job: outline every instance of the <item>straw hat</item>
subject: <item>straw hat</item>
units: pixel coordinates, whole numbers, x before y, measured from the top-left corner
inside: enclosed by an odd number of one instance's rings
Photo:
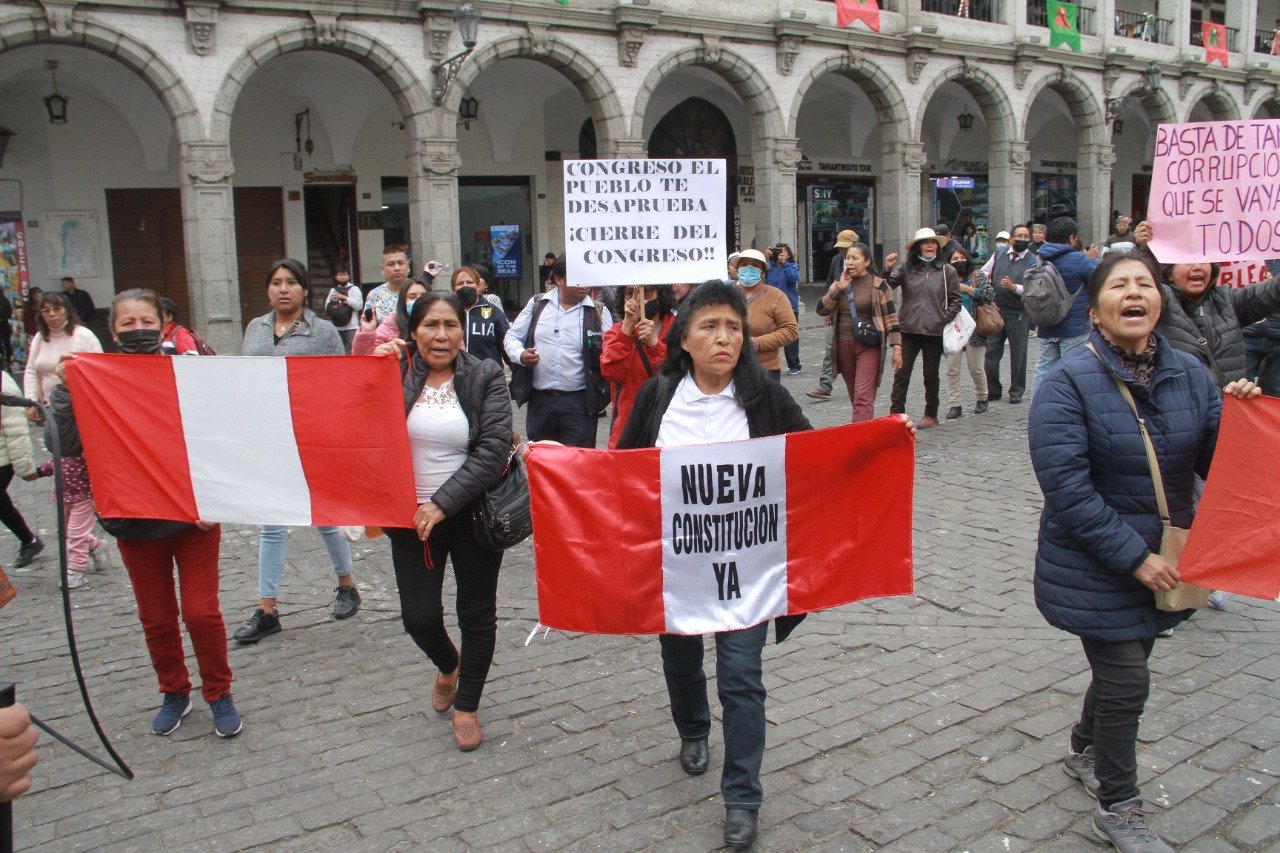
[[[932,228],[925,227],[918,230],[913,238],[907,245],[908,253],[915,253],[918,244],[924,241],[931,240],[935,242],[940,248],[944,240],[940,239]]]
[[[859,236],[855,230],[847,229],[839,232],[833,248],[838,249],[848,249],[853,243],[859,242]]]

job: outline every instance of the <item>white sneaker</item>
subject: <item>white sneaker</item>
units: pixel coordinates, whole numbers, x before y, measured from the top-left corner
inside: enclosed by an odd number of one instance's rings
[[[104,572],[108,570],[112,567],[111,558],[106,546],[106,542],[101,542],[96,548],[90,549],[89,553],[93,564],[94,570],[98,572]]]
[[[67,573],[67,587],[70,589],[76,589],[83,585],[86,581],[86,572],[70,570]]]

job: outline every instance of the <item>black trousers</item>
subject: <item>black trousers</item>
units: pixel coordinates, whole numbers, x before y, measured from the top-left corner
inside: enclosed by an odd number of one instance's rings
[[[1073,751],[1080,752],[1092,744],[1095,754],[1095,770],[1100,786],[1098,800],[1105,810],[1117,803],[1139,796],[1137,781],[1136,748],[1139,723],[1149,693],[1150,679],[1148,659],[1154,646],[1154,640],[1137,640],[1113,643],[1081,638],[1092,672],[1092,681],[1085,694],[1081,718],[1072,731],[1071,744]]]
[[[989,400],[1003,394],[1000,376],[1000,367],[1005,349],[1005,341],[1008,340],[1010,355],[1010,371],[1009,398],[1021,397],[1025,394],[1028,345],[1029,321],[1025,313],[1000,310],[1005,323],[1005,329],[987,337],[987,348],[984,367],[987,379]]]
[[[940,381],[939,377],[940,365],[943,353],[943,337],[902,332],[902,367],[895,372],[891,395],[890,413],[905,413],[906,396],[917,355],[923,354],[923,368],[925,399],[924,416],[936,418],[938,413]]]
[[[15,473],[12,465],[0,466],[0,521],[19,539],[22,544],[28,544],[36,538],[20,512],[13,503],[7,491]]]
[[[473,712],[477,710],[494,654],[496,638],[496,590],[503,553],[486,550],[477,543],[471,528],[469,513],[463,512],[438,524],[424,545],[413,529],[387,528],[386,532],[392,544],[392,558],[397,580],[405,631],[443,674],[460,670],[455,705],[458,711]],[[452,564],[457,588],[457,615],[461,636],[461,652],[455,647],[444,625],[442,591],[446,559]],[[430,567],[425,556],[428,548],[431,559]]]
[[[526,416],[526,427],[527,437],[529,441],[554,440],[568,446],[595,448],[598,419],[587,413],[586,390],[570,392],[547,391],[534,389],[531,393]]]

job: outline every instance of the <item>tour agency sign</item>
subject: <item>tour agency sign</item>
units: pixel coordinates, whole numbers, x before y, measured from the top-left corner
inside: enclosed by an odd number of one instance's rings
[[[1280,257],[1280,119],[1162,124],[1156,131],[1155,154],[1148,217],[1153,229],[1152,251],[1163,263],[1185,263],[1258,260]]]
[[[654,285],[698,282],[726,277],[725,233],[726,163],[724,159],[566,160],[564,171],[567,276],[571,285],[585,286]]]

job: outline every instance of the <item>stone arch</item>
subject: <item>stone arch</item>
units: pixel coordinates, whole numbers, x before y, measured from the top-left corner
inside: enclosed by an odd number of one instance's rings
[[[856,84],[866,94],[876,111],[886,141],[906,141],[910,120],[906,103],[898,86],[888,74],[874,62],[859,55],[846,53],[830,57],[816,64],[800,83],[787,120],[787,134],[793,137],[797,135],[799,115],[806,96],[815,82],[825,74],[832,73],[846,77]]]
[[[84,48],[114,59],[138,75],[157,95],[173,121],[178,141],[181,145],[200,142],[205,138],[204,124],[188,88],[176,72],[152,49],[124,32],[91,20],[73,19],[70,35],[54,37],[42,16],[12,18],[0,23],[0,53],[29,45],[54,44]]]
[[[1016,120],[1010,102],[1003,92],[1002,84],[990,73],[971,64],[963,62],[941,71],[924,90],[919,101],[919,108],[912,127],[912,139],[918,140],[923,139],[925,117],[929,104],[942,86],[953,81],[965,88],[981,107],[988,130],[990,144],[1017,141],[1016,130]]]
[[[300,26],[267,35],[248,47],[230,66],[215,99],[209,137],[215,143],[230,145],[232,118],[236,101],[253,74],[270,60],[288,53],[304,50],[328,51],[353,60],[368,70],[386,86],[416,138],[432,136],[434,121],[432,100],[427,89],[410,68],[398,55],[370,36],[339,24],[331,37],[321,40],[313,26]]]
[[[1031,87],[1028,93],[1025,110],[1020,121],[1020,138],[1027,139],[1032,109],[1039,94],[1046,89],[1052,90],[1064,99],[1070,109],[1077,128],[1086,131],[1081,144],[1108,144],[1105,114],[1088,86],[1081,78],[1070,72],[1048,74]]]
[[[1252,118],[1280,118],[1280,93],[1272,88],[1254,95],[1244,114]]]
[[[1126,87],[1119,89],[1114,97],[1119,101],[1132,96],[1141,102],[1146,113],[1152,124],[1163,123],[1174,123],[1178,120],[1176,114],[1176,108],[1172,100],[1163,89],[1150,90],[1145,82],[1140,80],[1135,80]]]
[[[660,84],[675,71],[686,66],[701,66],[721,76],[745,104],[755,137],[752,141],[753,147],[757,147],[763,139],[786,137],[786,127],[777,101],[766,79],[750,61],[736,52],[722,48],[712,51],[700,46],[682,49],[669,54],[654,65],[638,91],[631,121],[631,132],[637,135],[642,133],[650,99]]]
[[[1192,90],[1188,97],[1184,99],[1185,107],[1181,121],[1188,122],[1192,112],[1199,103],[1204,102],[1213,115],[1214,120],[1238,120],[1241,115],[1240,107],[1236,100],[1216,83],[1212,82],[1207,82]]]
[[[466,90],[484,71],[505,59],[519,58],[543,63],[564,75],[582,95],[595,125],[596,141],[602,156],[613,156],[612,145],[626,137],[625,119],[621,103],[604,70],[583,52],[556,38],[534,42],[527,36],[507,36],[488,43],[471,54],[446,92],[442,107],[446,114],[455,114]],[[450,123],[439,136],[449,138],[456,135],[456,125]]]

